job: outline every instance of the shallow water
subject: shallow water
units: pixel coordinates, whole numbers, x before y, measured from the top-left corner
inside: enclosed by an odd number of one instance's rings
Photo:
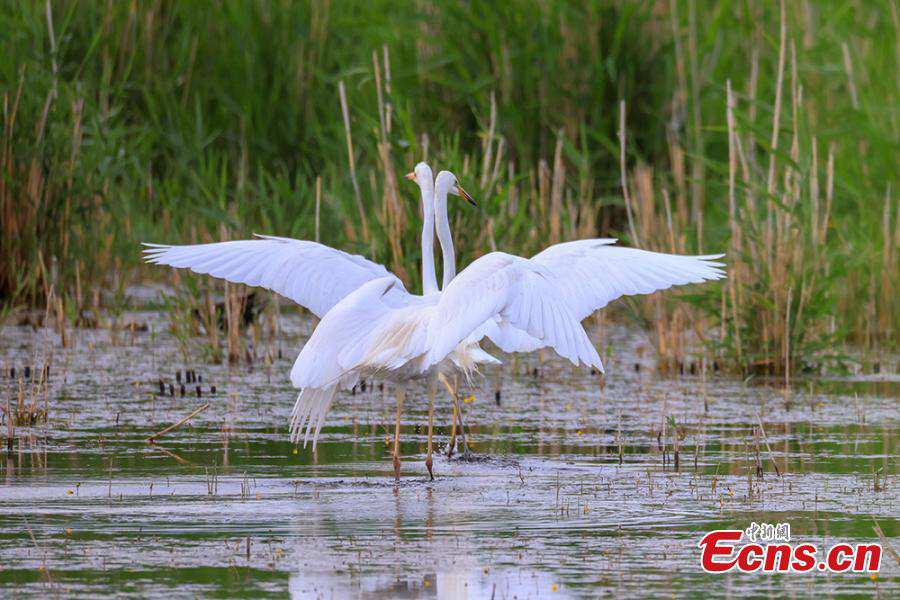
[[[751,522],[789,522],[794,543],[874,542],[873,518],[900,550],[897,481],[900,382],[895,378],[799,382],[792,393],[716,375],[661,379],[650,372],[643,334],[618,327],[608,332],[607,384],[602,388],[597,376],[536,355],[506,362],[461,391],[473,450],[491,458],[474,462],[435,456],[436,481],[429,482],[424,465],[427,385],[409,388],[402,430],[403,481],[393,485],[389,440],[393,430],[394,398],[376,387],[343,395],[330,413],[316,452],[290,445],[285,426],[295,395],[286,379],[293,357],[310,326],[298,317],[282,317],[281,359],[233,368],[186,360],[158,314],[142,313],[125,316],[150,325],[150,331],[111,336],[105,329],[69,332],[76,345],[63,350],[49,331],[7,326],[0,334],[2,402],[15,402],[20,388],[8,373],[53,357],[47,398],[48,422],[17,430],[13,448],[0,462],[0,594],[47,593],[195,596],[410,597],[530,598],[638,594],[895,596],[900,588],[900,568],[885,551],[881,574],[706,575],[700,570],[697,541],[711,529],[747,527]],[[174,383],[175,371],[192,367],[203,377],[200,400],[188,384],[185,397],[158,394],[158,379]],[[436,440],[443,450],[449,438],[449,398],[441,389],[437,395]],[[151,446],[145,438],[208,402],[210,407]],[[761,439],[757,474],[756,415],[760,415],[772,454]],[[674,463],[671,421],[673,417],[679,436],[678,469]],[[255,353],[277,355],[277,347],[258,347]]]

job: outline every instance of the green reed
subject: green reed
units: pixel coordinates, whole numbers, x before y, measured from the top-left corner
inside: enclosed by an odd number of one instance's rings
[[[728,251],[730,282],[633,307],[656,332],[662,356],[681,361],[695,329],[702,332],[703,351],[744,370],[776,372],[817,365],[852,342],[876,353],[895,347],[897,215],[897,11],[894,2],[787,2],[783,22],[777,4],[744,1],[439,3],[422,2],[192,3],[163,2],[9,3],[0,8],[0,94],[3,100],[0,195],[0,296],[10,305],[65,304],[57,312],[77,315],[115,302],[109,283],[170,275],[141,267],[137,241],[201,242],[265,232],[314,239],[317,225],[323,242],[382,261],[417,288],[419,210],[416,189],[399,177],[426,155],[434,166],[453,169],[481,203],[481,211],[452,207],[461,262],[495,247],[527,255],[552,241],[608,234],[645,247],[684,252]],[[620,99],[625,99],[625,180],[635,207],[635,228],[628,228],[620,178]]]

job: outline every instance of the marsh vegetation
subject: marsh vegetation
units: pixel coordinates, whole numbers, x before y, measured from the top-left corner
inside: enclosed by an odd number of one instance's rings
[[[850,354],[871,366],[896,346],[897,190],[897,12],[895,2],[751,3],[723,1],[711,3],[477,3],[448,7],[426,3],[248,3],[219,8],[214,19],[202,5],[161,2],[92,3],[88,6],[37,2],[5,4],[0,83],[4,109],[0,206],[3,222],[0,293],[7,307],[45,306],[73,321],[94,322],[121,303],[124,285],[159,275],[140,268],[136,240],[211,241],[263,231],[323,242],[370,256],[415,286],[418,207],[397,177],[423,156],[458,173],[481,202],[482,212],[455,215],[463,261],[496,247],[527,255],[554,241],[599,235],[615,236],[632,245],[683,252],[728,251],[732,277],[727,286],[679,296],[674,302],[649,300],[629,312],[654,328],[663,366],[683,361],[691,323],[700,323],[702,354],[745,374],[851,367]]]

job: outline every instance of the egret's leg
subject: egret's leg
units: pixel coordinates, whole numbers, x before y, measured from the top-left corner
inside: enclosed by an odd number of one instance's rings
[[[427,454],[425,464],[429,473],[431,481],[434,481],[433,470],[433,460],[432,456],[433,448],[433,420],[434,402],[436,390],[435,388],[436,382],[432,380],[429,390],[429,404],[428,427]]]
[[[400,476],[400,465],[399,448],[400,426],[402,407],[404,400],[405,392],[401,389],[397,389],[397,400],[396,415],[395,430],[393,452],[393,464],[395,475],[395,480],[399,482]]]
[[[448,447],[447,456],[448,458],[452,457],[456,442],[457,416],[457,409],[454,401],[452,404],[452,412],[451,437]]]
[[[448,448],[447,454],[448,458],[452,457],[456,442],[457,421],[458,413],[458,401],[455,391],[443,373],[439,373],[438,376],[439,381],[443,384],[451,398],[451,403],[453,410],[453,418],[451,428],[451,439]]]
[[[456,400],[456,408],[459,413],[459,438],[463,445],[463,455],[469,454],[469,445],[466,441],[466,426],[463,421],[462,408],[462,404],[459,403],[459,398],[455,393],[453,396]],[[459,375],[455,378],[457,389],[459,389]]]

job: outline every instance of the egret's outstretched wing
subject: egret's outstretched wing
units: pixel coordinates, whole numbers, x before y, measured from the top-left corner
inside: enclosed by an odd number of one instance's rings
[[[689,256],[658,253],[632,248],[613,246],[615,239],[587,239],[553,245],[534,256],[532,260],[554,273],[561,294],[566,300],[576,318],[580,320],[623,295],[647,294],[674,286],[724,278],[723,263],[714,261],[724,255]]]
[[[495,252],[478,258],[453,280],[442,293],[428,326],[426,366],[438,363],[460,343],[494,317],[498,315],[512,326],[535,338],[575,364],[584,363],[602,369],[599,357],[580,324],[558,291],[553,273],[529,260],[499,252]]]
[[[147,262],[179,268],[187,268],[197,273],[206,274],[232,282],[261,287],[274,291],[304,306],[321,318],[340,300],[366,282],[385,277],[393,277],[396,281],[391,293],[406,294],[402,282],[382,266],[358,255],[353,255],[315,242],[260,235],[256,239],[193,245],[176,246],[147,244],[144,252]]]

